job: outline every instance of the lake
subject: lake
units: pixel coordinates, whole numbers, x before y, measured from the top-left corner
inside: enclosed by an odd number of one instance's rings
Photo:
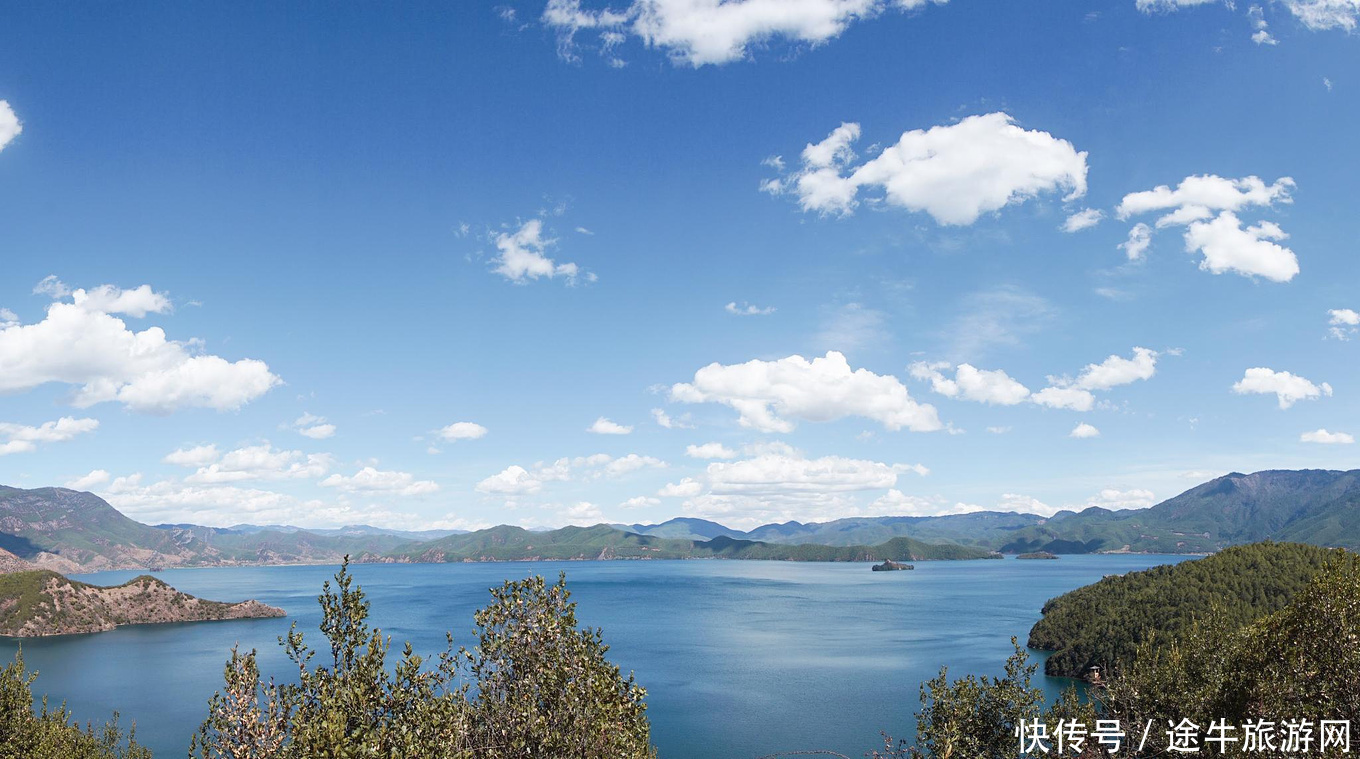
[[[1182,560],[1180,556],[1092,555],[1046,560],[919,562],[911,572],[870,572],[869,564],[742,561],[629,561],[387,565],[354,565],[353,572],[372,604],[371,622],[393,636],[396,652],[407,639],[424,655],[444,650],[446,630],[454,631],[456,644],[471,645],[472,612],[489,601],[488,588],[508,579],[565,572],[583,625],[602,627],[612,660],[646,687],[653,738],[662,759],[748,759],[780,751],[831,749],[855,757],[881,745],[880,731],[911,738],[920,684],[947,664],[952,674],[1000,674],[1014,635],[1024,641],[1045,600],[1109,575]],[[221,687],[223,666],[233,644],[261,650],[263,671],[287,677],[289,665],[276,642],[295,618],[313,646],[320,644],[318,593],[337,567],[299,566],[167,570],[154,574],[182,591],[217,601],[256,599],[286,609],[289,618],[125,627],[107,633],[23,641],[26,664],[41,672],[34,691],[66,702],[80,720],[104,720],[115,710],[136,723],[138,739],[161,757],[182,757],[214,691]],[[137,572],[108,572],[74,577],[97,585],[121,584]],[[11,661],[20,641],[0,638],[0,655]],[[1051,698],[1068,681],[1040,677]]]

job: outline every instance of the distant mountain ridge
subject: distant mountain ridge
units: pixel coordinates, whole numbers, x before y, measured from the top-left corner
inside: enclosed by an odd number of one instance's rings
[[[1148,509],[1064,511],[1047,518],[1031,514],[989,511],[929,517],[904,516],[856,517],[821,523],[784,522],[742,531],[709,520],[682,517],[655,524],[606,525],[540,530],[503,526],[463,533],[452,531],[402,531],[364,526],[311,530],[285,526],[240,525],[230,528],[177,525],[147,526],[125,516],[95,495],[59,488],[20,489],[0,486],[0,550],[39,567],[67,573],[119,568],[337,562],[346,554],[358,561],[522,560],[529,558],[768,558],[818,560],[912,560],[950,545],[972,549],[959,556],[1046,551],[1057,554],[1104,552],[1210,553],[1232,545],[1268,540],[1360,549],[1360,470],[1271,470],[1249,474],[1233,473],[1204,483]]]

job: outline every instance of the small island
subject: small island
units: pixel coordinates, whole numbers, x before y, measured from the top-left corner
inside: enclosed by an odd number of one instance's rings
[[[880,564],[872,565],[871,570],[876,572],[883,571],[914,570],[914,565],[894,561],[889,559]]]
[[[1034,552],[1024,553],[1017,555],[1016,559],[1025,559],[1027,560],[1038,559],[1057,560],[1059,557],[1053,553],[1046,551],[1036,551]]]
[[[208,601],[180,592],[155,577],[145,574],[119,586],[104,587],[78,582],[46,569],[0,573],[0,637],[34,637],[107,631],[125,625],[282,617],[284,610],[252,600],[236,603]]]

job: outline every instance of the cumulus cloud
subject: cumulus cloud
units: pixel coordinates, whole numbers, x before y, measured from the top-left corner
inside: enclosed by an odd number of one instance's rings
[[[23,126],[7,100],[0,100],[0,151],[4,150],[12,141],[22,133]]]
[[[596,434],[611,435],[625,435],[629,434],[633,431],[633,427],[616,423],[602,416],[598,418],[592,424],[586,431]]]
[[[630,34],[650,46],[666,51],[675,64],[695,67],[724,64],[748,58],[751,46],[774,41],[819,45],[839,36],[850,23],[876,16],[888,9],[909,10],[926,6],[927,0],[733,0],[635,0],[622,11],[582,7],[581,0],[549,0],[541,19],[558,33],[558,54],[567,61],[579,61],[578,46],[582,31],[598,35],[597,47],[612,66],[625,65],[614,51]]]
[[[108,482],[111,476],[108,471],[101,469],[96,469],[83,476],[77,478],[66,483],[65,487],[73,490],[86,491]]]
[[[306,437],[317,440],[331,438],[335,433],[337,428],[334,424],[328,423],[325,417],[305,413],[293,423],[293,428],[300,434]]]
[[[382,493],[406,496],[423,495],[437,491],[439,487],[437,483],[427,480],[416,480],[414,475],[405,472],[377,470],[373,467],[364,467],[351,476],[333,474],[318,483],[324,487],[334,487],[350,493]]]
[[[1016,405],[1026,400],[1031,393],[1027,388],[1001,370],[982,370],[965,363],[954,369],[954,378],[949,378],[941,371],[951,369],[949,362],[916,362],[908,369],[913,377],[930,382],[933,391],[947,397],[997,405]]]
[[[797,355],[774,361],[753,360],[743,364],[725,365],[714,363],[697,370],[693,382],[676,384],[671,389],[671,399],[687,403],[720,403],[738,411],[740,425],[764,432],[790,432],[795,426],[794,419],[816,422],[826,422],[853,416],[872,419],[890,430],[936,431],[943,428],[934,407],[914,401],[900,380],[890,375],[878,375],[864,368],[852,370],[843,354],[831,350],[825,356],[809,360]]]
[[[1284,0],[1284,4],[1299,21],[1310,30],[1321,30],[1338,29],[1350,32],[1355,30],[1360,20],[1360,3],[1356,0]]]
[[[1142,347],[1134,347],[1132,357],[1127,358],[1117,355],[1109,355],[1103,362],[1087,364],[1075,379],[1065,376],[1049,376],[1049,386],[1029,396],[1032,402],[1043,406],[1084,412],[1092,409],[1096,403],[1093,391],[1103,391],[1142,380],[1148,380],[1155,375],[1158,352]]]
[[[438,429],[435,434],[444,441],[455,442],[461,440],[474,440],[482,438],[488,433],[488,429],[480,424],[464,421],[459,421]]]
[[[562,277],[572,284],[583,273],[576,263],[558,263],[546,254],[557,243],[557,239],[546,237],[542,219],[535,218],[524,222],[515,231],[499,233],[493,240],[498,252],[494,260],[495,271],[516,284],[523,284],[536,279]],[[588,280],[594,276],[586,275]]]
[[[1050,386],[1032,394],[1031,401],[1039,405],[1054,408],[1083,412],[1091,410],[1096,402],[1093,394],[1085,389],[1069,386]]]
[[[1061,228],[1064,232],[1072,233],[1094,227],[1102,221],[1105,215],[1104,210],[1087,208],[1070,214],[1067,218]]]
[[[1098,437],[1101,434],[1097,428],[1085,422],[1078,424],[1069,434],[1070,437],[1082,439]]]
[[[717,442],[701,444],[692,444],[687,446],[686,455],[692,458],[703,459],[732,459],[737,457],[738,453]]]
[[[1355,441],[1353,435],[1342,432],[1331,432],[1324,428],[1318,430],[1302,433],[1299,441],[1304,442],[1324,444],[1353,444]]]
[[[486,494],[511,496],[533,494],[542,489],[543,482],[532,475],[524,468],[518,465],[512,465],[496,474],[488,477],[480,481],[475,487],[476,491]]]
[[[729,302],[723,309],[729,313],[741,316],[750,316],[769,315],[776,311],[776,307],[760,307],[744,302],[740,306],[735,302]]]
[[[893,464],[835,456],[808,458],[789,446],[770,447],[748,458],[734,461],[715,461],[708,464],[702,475],[666,485],[657,496],[685,498],[684,509],[688,515],[716,518],[735,524],[793,519],[832,518],[864,513],[864,507],[858,493],[895,488],[904,473],[924,475],[930,470],[918,464]]]
[[[1139,222],[1130,228],[1126,241],[1117,247],[1123,249],[1129,261],[1139,261],[1143,259],[1151,242],[1152,228],[1145,223]]]
[[[1087,153],[1078,151],[1068,142],[1041,131],[1023,129],[1007,114],[998,112],[968,117],[956,123],[907,132],[873,158],[855,167],[856,155],[851,147],[860,137],[860,125],[845,122],[820,143],[810,144],[803,150],[801,170],[763,185],[769,193],[794,193],[803,210],[831,214],[849,214],[858,206],[861,189],[882,190],[868,201],[930,214],[941,225],[971,225],[980,215],[1051,192],[1065,191],[1064,201],[1079,198],[1086,192]]]
[[[1352,309],[1332,309],[1328,311],[1329,337],[1340,340],[1348,340],[1360,330],[1360,313]]]
[[[164,457],[165,462],[188,467],[196,467],[196,471],[183,479],[188,484],[213,484],[252,480],[312,479],[324,476],[333,464],[332,457],[327,454],[307,454],[294,450],[278,450],[266,443],[243,447],[220,454],[213,445],[177,450]]]
[[[1154,221],[1157,229],[1172,226],[1185,226],[1184,241],[1187,252],[1203,254],[1200,269],[1216,274],[1232,271],[1247,276],[1261,276],[1276,282],[1290,281],[1299,271],[1296,254],[1277,242],[1289,236],[1276,224],[1267,220],[1246,227],[1238,214],[1253,207],[1267,208],[1292,202],[1291,193],[1296,183],[1285,176],[1268,185],[1256,175],[1234,180],[1212,175],[1188,176],[1174,190],[1165,184],[1146,191],[1130,193],[1123,198],[1115,212],[1120,219],[1151,213],[1162,214]],[[1121,246],[1131,260],[1140,259],[1150,243],[1152,229],[1141,223],[1131,230],[1129,240]]]
[[[67,291],[71,299],[50,304],[42,321],[32,324],[12,324],[0,330],[0,393],[24,391],[50,382],[77,386],[71,402],[80,409],[104,402],[120,402],[133,411],[164,414],[188,407],[206,407],[221,411],[238,409],[282,382],[261,360],[245,359],[231,362],[218,356],[196,353],[196,342],[170,341],[159,326],[134,333],[115,313],[135,317],[168,311],[169,301],[145,285],[130,291],[104,286],[90,290]],[[43,292],[56,293],[66,289],[54,280]]]
[[[1287,409],[1300,400],[1311,400],[1332,395],[1332,387],[1326,382],[1315,384],[1307,379],[1283,370],[1279,372],[1263,367],[1247,368],[1243,378],[1232,386],[1232,392],[1239,394],[1276,394],[1280,409]]]
[[[44,423],[38,426],[31,426],[4,422],[0,422],[0,455],[35,451],[39,444],[55,443],[68,441],[80,435],[91,433],[99,427],[98,419],[63,417],[57,420]]]
[[[653,456],[631,453],[618,457],[600,453],[587,456],[563,457],[549,463],[539,462],[528,468],[518,465],[512,465],[498,473],[482,480],[474,487],[477,492],[494,495],[513,496],[534,494],[542,490],[545,483],[559,481],[587,481],[605,478],[616,479],[633,472],[645,469],[663,469],[669,466],[666,462]]]
[[[620,508],[630,509],[637,508],[646,508],[660,506],[662,502],[657,498],[645,496],[639,496],[628,499],[619,504]]]

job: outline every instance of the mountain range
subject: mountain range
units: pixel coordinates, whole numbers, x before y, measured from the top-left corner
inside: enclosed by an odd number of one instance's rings
[[[703,519],[677,518],[657,524],[621,524],[536,531],[504,525],[474,532],[389,530],[365,525],[319,530],[280,525],[238,525],[227,529],[185,524],[150,526],[129,519],[96,495],[59,488],[20,489],[0,486],[0,551],[42,568],[71,572],[119,568],[334,562],[347,554],[362,562],[642,558],[731,558],[835,561],[985,557],[993,552],[1014,553],[1046,551],[1058,554],[1104,552],[1210,553],[1231,545],[1267,540],[1360,549],[1360,471],[1273,470],[1221,476],[1147,509],[1062,511],[1052,516],[990,511],[930,517],[894,516],[850,518],[821,523],[784,522],[744,531]]]

